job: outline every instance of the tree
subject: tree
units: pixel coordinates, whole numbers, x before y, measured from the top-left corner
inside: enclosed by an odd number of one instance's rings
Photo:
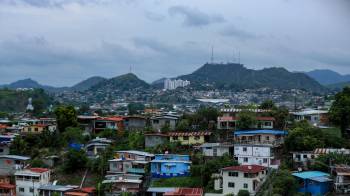
[[[179,131],[187,131],[189,128],[189,123],[187,119],[183,119],[179,121],[176,127],[176,130]]]
[[[241,112],[240,111],[239,116],[238,125],[239,129],[245,130],[243,129],[248,129],[253,128],[251,127],[257,123],[255,115],[251,112],[245,111]]]
[[[81,129],[74,127],[67,127],[65,132],[62,134],[63,140],[64,143],[67,144],[73,142],[82,143],[84,140],[83,133]]]
[[[275,122],[274,127],[278,129],[285,129],[287,118],[288,120],[289,112],[288,108],[284,107],[274,107],[271,111],[271,117],[272,115],[275,119]]]
[[[346,130],[349,126],[350,122],[350,87],[345,87],[342,92],[337,93],[335,96],[335,100],[332,105],[329,112],[330,121],[335,125],[339,126],[342,132],[342,135],[345,136],[346,134]]]
[[[279,170],[276,175],[277,176],[274,176],[272,184],[273,188],[273,194],[276,194],[284,196],[293,196],[297,191],[298,186],[299,186],[297,181],[291,174],[288,170]]]
[[[10,149],[10,153],[16,155],[24,155],[26,154],[28,145],[26,141],[20,137],[18,135],[11,144]]]
[[[144,134],[141,132],[131,132],[133,133],[129,133],[128,138],[129,144],[129,148],[132,149],[144,149]]]
[[[236,195],[239,196],[250,196],[250,195],[249,191],[245,190],[239,190],[238,194]]]
[[[128,114],[131,115],[137,114],[140,112],[138,111],[143,111],[145,108],[144,104],[140,103],[129,103],[128,106]]]
[[[259,108],[261,109],[268,110],[274,109],[276,107],[273,101],[269,99],[268,99],[264,101],[260,104]]]
[[[63,106],[63,105],[57,107],[54,112],[56,116],[58,130],[61,132],[63,132],[65,131],[67,127],[75,127],[78,125],[77,120],[77,116],[76,111],[73,106]]]
[[[70,149],[65,155],[64,158],[63,168],[65,172],[70,173],[68,172],[73,172],[79,169],[82,169],[86,167],[87,160],[88,160],[84,151],[82,150],[77,151],[79,150]]]

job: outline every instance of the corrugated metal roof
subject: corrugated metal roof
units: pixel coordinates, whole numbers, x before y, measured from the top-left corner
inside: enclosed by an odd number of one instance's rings
[[[329,176],[329,174],[324,172],[316,171],[307,171],[303,172],[296,172],[292,174],[293,176],[298,177],[304,179],[308,179],[320,177]]]
[[[241,131],[237,130],[239,131],[234,131],[234,135],[236,136],[241,135],[251,135],[264,134],[281,135],[287,135],[287,131],[279,130],[251,130]]]
[[[207,136],[212,134],[212,133],[207,131],[204,131],[200,132],[168,132],[168,135],[171,136]]]

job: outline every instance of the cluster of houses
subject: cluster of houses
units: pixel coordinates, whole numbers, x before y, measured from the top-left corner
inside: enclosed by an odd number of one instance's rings
[[[141,130],[148,126],[154,131],[144,134],[145,142],[145,148],[155,148],[160,145],[168,143],[176,143],[187,147],[194,152],[201,152],[207,160],[228,154],[238,161],[239,165],[222,168],[216,173],[212,174],[215,190],[222,193],[214,195],[238,194],[239,190],[247,190],[251,195],[255,195],[269,176],[272,170],[280,168],[282,154],[282,147],[288,131],[275,129],[275,119],[270,116],[266,116],[267,110],[253,109],[247,111],[256,113],[256,124],[252,125],[250,130],[238,130],[239,113],[243,111],[242,109],[222,109],[217,121],[217,129],[230,133],[225,140],[214,139],[214,133],[209,131],[176,131],[176,126],[180,118],[178,114],[168,113],[159,114],[148,117],[138,115],[132,116],[113,116],[109,117],[91,116],[77,116],[79,124],[86,133],[98,133],[106,129],[110,129],[119,132]],[[185,177],[190,175],[192,162],[189,154],[173,154],[166,152],[162,154],[153,154],[145,151],[127,150],[114,151],[114,158],[108,161],[108,170],[102,182],[105,188],[106,195],[119,195],[124,192],[135,193],[144,193],[150,195],[181,195],[201,196],[205,193],[202,188],[170,187],[152,187],[150,182],[155,179]],[[2,134],[0,138],[0,195],[46,195],[50,196],[54,194],[62,195],[94,195],[96,190],[90,187],[83,187],[72,185],[57,185],[56,181],[51,180],[50,169],[40,168],[31,168],[28,163],[29,157],[9,155],[8,146],[16,135]],[[315,195],[324,195],[333,187],[336,192],[343,193],[350,193],[350,165],[332,165],[330,174],[318,171],[309,171],[309,165],[320,155],[330,153],[350,154],[350,149],[315,149],[314,151],[302,152],[290,152],[296,172],[292,174],[300,183],[299,192],[308,193]],[[15,126],[9,122],[0,122],[0,132],[7,133],[25,134],[30,133],[40,133],[45,130],[56,131],[56,119],[43,118],[18,122]],[[70,144],[72,148],[84,149],[89,158],[95,158],[115,141],[105,138],[97,138],[88,142],[85,146]],[[328,126],[327,113],[323,111],[310,110],[299,112],[291,113],[295,120],[306,120],[314,126]],[[164,132],[160,131],[165,125],[172,131]],[[47,159],[52,161],[54,156]],[[10,178],[14,176],[14,182]]]

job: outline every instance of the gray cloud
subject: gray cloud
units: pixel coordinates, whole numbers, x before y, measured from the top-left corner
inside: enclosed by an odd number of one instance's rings
[[[168,9],[168,11],[171,16],[180,15],[184,17],[183,25],[188,26],[203,26],[208,25],[214,23],[221,23],[225,21],[225,19],[220,15],[209,15],[197,9],[184,6],[173,6]]]
[[[241,29],[238,29],[236,26],[232,25],[231,25],[224,28],[224,29],[220,31],[220,34],[224,36],[233,37],[237,39],[245,41],[245,40],[256,39],[262,36],[258,36],[253,33],[251,33]]]
[[[145,14],[146,18],[152,21],[154,21],[159,22],[164,20],[165,18],[165,16],[160,14],[158,14],[154,12],[146,11]]]

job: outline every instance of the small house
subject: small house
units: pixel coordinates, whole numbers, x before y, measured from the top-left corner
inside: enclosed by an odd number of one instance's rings
[[[214,187],[215,190],[222,190],[223,195],[232,193],[236,196],[240,190],[247,190],[251,195],[255,195],[258,189],[264,182],[266,178],[267,174],[267,168],[263,166],[257,165],[241,165],[239,166],[232,166],[221,169],[221,174],[215,178]]]
[[[178,115],[172,114],[165,114],[161,115],[157,115],[150,118],[152,129],[156,131],[161,130],[163,127],[168,126],[170,130],[174,130],[178,121],[180,117]]]
[[[204,156],[209,157],[217,157],[222,156],[225,154],[233,155],[233,144],[229,143],[204,143],[198,147]]]
[[[145,135],[144,133],[145,139],[145,147],[147,148],[158,147],[156,146],[160,145],[164,144],[170,140],[168,140],[168,136],[167,134],[159,133],[146,133]]]
[[[332,170],[333,172],[333,176],[335,177],[334,182],[334,186],[336,193],[343,194],[349,194],[350,192],[350,166],[348,165],[340,164],[342,165],[335,165]]]
[[[40,134],[45,131],[48,130],[48,126],[50,125],[38,124],[32,124],[34,125],[30,125],[24,126],[21,132],[21,134]]]
[[[320,195],[324,195],[329,192],[329,191],[331,187],[331,181],[333,181],[329,178],[329,174],[323,172],[317,171],[307,171],[303,172],[296,172],[292,174],[298,181],[300,186],[299,185],[298,192],[300,192],[306,194],[310,194],[313,196]]]
[[[168,132],[169,141],[172,142],[180,142],[182,146],[183,145],[200,145],[206,142],[208,142],[212,133],[208,131],[202,131],[198,132]]]
[[[112,140],[105,138],[100,138],[98,137],[94,139],[88,142],[88,143],[85,147],[86,152],[88,157],[93,158],[97,157],[100,153],[104,151],[107,147],[111,145],[112,141]]]
[[[6,175],[4,176],[14,175],[15,172],[19,170],[22,170],[27,163],[30,159],[30,157],[21,156],[17,155],[0,155],[0,175]]]
[[[143,187],[142,185],[143,181],[143,176],[141,175],[127,174],[118,174],[114,175],[107,175],[102,183],[105,184],[109,184],[108,188],[104,189],[108,196],[109,195],[118,195],[122,193],[122,192],[137,193],[141,191]]]
[[[130,131],[135,130],[143,130],[146,126],[147,120],[144,116],[136,115],[131,115],[133,116],[128,116],[124,117],[124,121],[125,129]]]
[[[151,161],[151,174],[153,178],[166,178],[182,176],[189,176],[191,163],[189,155],[167,154],[157,154],[156,156],[155,154],[155,159]]]
[[[39,195],[46,196],[50,196],[55,195],[60,196],[64,196],[64,192],[65,193],[72,190],[76,188],[78,188],[78,186],[68,185],[61,185],[47,184],[43,184],[45,185],[41,185],[38,189]]]

